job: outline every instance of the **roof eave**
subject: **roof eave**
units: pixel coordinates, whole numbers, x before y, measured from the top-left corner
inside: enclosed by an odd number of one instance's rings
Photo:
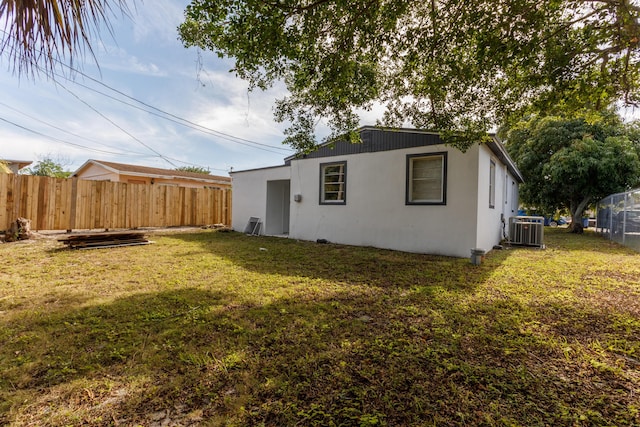
[[[510,156],[507,151],[500,139],[494,134],[490,134],[491,138],[491,142],[487,144],[493,153],[494,152],[507,167],[510,173],[517,179],[519,183],[524,183],[524,179],[516,164]]]

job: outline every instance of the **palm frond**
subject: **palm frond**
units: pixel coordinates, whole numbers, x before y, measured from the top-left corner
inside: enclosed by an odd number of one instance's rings
[[[110,21],[119,12],[124,16],[129,16],[129,9],[126,0],[0,0],[0,23],[4,28],[0,29],[0,54],[6,54],[13,66],[13,71],[19,74],[37,74],[42,71],[46,73],[52,72],[64,60],[72,68],[75,58],[88,53],[95,59],[91,42],[94,35],[98,35],[102,28],[112,33]]]

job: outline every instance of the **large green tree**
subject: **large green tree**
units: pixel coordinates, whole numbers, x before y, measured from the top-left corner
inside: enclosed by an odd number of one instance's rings
[[[584,210],[590,205],[610,194],[626,190],[640,183],[640,162],[638,154],[637,125],[624,125],[616,115],[592,115],[588,117],[571,118],[553,117],[534,117],[516,124],[507,132],[507,148],[521,171],[525,180],[521,188],[521,202],[545,212],[554,212],[559,209],[566,209],[571,213],[573,226],[580,223]]]
[[[179,31],[183,44],[211,50],[220,56],[234,58],[236,75],[248,80],[253,88],[266,88],[278,80],[286,82],[290,95],[278,101],[275,115],[277,120],[290,123],[287,142],[300,149],[309,149],[315,144],[314,127],[320,118],[326,119],[334,132],[329,138],[346,134],[355,139],[354,129],[360,121],[356,110],[370,108],[378,103],[386,104],[386,112],[380,123],[392,126],[410,124],[417,127],[444,130],[447,140],[463,149],[489,129],[533,105],[537,109],[561,105],[563,109],[588,106],[599,109],[616,100],[637,102],[639,77],[640,6],[632,0],[299,0],[192,0]]]
[[[110,19],[117,12],[128,14],[127,0],[0,0],[0,54],[6,54],[13,62],[15,71],[21,74],[37,73],[41,72],[50,73],[64,61],[72,66],[75,57],[89,51],[92,55],[91,37],[97,33],[100,27],[104,26],[110,31]]]

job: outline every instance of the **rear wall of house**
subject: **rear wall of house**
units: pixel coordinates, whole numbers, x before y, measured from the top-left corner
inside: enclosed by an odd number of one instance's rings
[[[264,222],[267,215],[267,183],[270,181],[276,181],[289,180],[290,176],[290,170],[289,166],[276,167],[232,173],[233,183],[232,212],[232,226],[235,231],[243,232],[250,217],[255,217],[260,218],[263,223],[262,228],[262,235],[265,230],[265,226]]]
[[[470,251],[476,244],[476,228],[478,157],[474,147],[466,153],[440,145],[330,157],[295,160],[291,162],[291,195],[300,194],[303,200],[292,203],[290,214],[290,237],[305,240],[325,239],[331,242],[354,245],[369,246],[413,252],[469,257]],[[424,154],[448,151],[446,187],[446,205],[406,205],[405,198],[407,183],[407,154]],[[347,167],[346,188],[346,205],[323,205],[319,204],[320,190],[320,163],[346,161]],[[234,216],[236,211],[234,193]]]

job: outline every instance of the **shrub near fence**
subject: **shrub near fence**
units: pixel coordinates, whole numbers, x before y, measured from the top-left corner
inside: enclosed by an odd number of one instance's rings
[[[195,226],[221,223],[229,226],[231,219],[231,190],[222,190],[155,185],[133,184],[103,181],[91,181],[74,178],[67,179],[11,174],[0,174],[0,230],[7,230],[16,218],[23,217],[31,220],[31,228],[36,230],[109,229],[145,227]]]

